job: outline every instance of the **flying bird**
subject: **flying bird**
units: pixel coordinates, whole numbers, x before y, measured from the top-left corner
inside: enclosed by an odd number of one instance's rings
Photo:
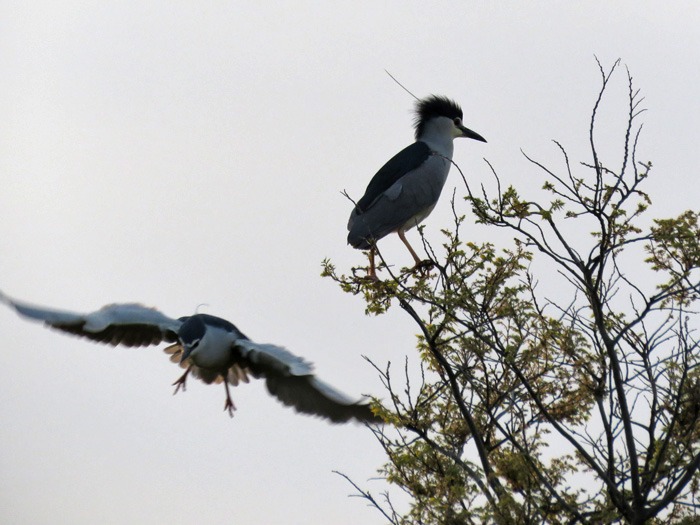
[[[184,391],[188,376],[192,375],[207,384],[223,382],[226,392],[225,410],[232,416],[235,409],[228,386],[236,386],[241,382],[249,382],[249,376],[265,379],[268,391],[285,405],[294,407],[298,412],[319,416],[336,423],[352,420],[377,423],[382,420],[372,412],[367,400],[354,401],[316,377],[311,364],[280,346],[254,343],[227,320],[207,314],[198,314],[172,319],[156,309],[137,304],[111,304],[89,314],[84,314],[30,305],[10,298],[0,292],[0,301],[15,309],[20,316],[43,322],[50,327],[102,343],[134,347],[155,345],[165,342],[173,344],[164,349],[172,361],[179,364],[186,371],[174,382],[176,394],[181,387]]]
[[[376,280],[375,261],[376,241],[395,231],[413,257],[417,268],[423,263],[405,237],[405,232],[421,223],[432,211],[438,200],[450,169],[453,152],[453,140],[459,136],[485,142],[484,138],[463,125],[463,112],[456,102],[442,96],[432,95],[417,102],[415,110],[415,135],[416,141],[391,158],[372,178],[362,198],[355,204],[348,222],[348,243],[358,249],[369,250],[370,266],[368,276]]]

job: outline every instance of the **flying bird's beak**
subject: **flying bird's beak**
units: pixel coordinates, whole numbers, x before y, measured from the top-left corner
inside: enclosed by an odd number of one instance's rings
[[[485,143],[488,141],[481,136],[475,132],[465,127],[460,125],[459,128],[462,132],[461,136],[472,139],[480,141]]]
[[[192,351],[192,347],[186,345],[182,345],[183,349],[179,364],[180,363],[181,365],[189,356]]]

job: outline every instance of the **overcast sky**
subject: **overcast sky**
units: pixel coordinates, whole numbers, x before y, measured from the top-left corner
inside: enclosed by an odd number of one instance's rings
[[[700,6],[699,2],[384,2],[276,2],[262,8],[259,2],[4,2],[0,11],[0,289],[22,300],[87,312],[111,302],[138,301],[177,317],[199,311],[228,318],[254,340],[282,345],[316,363],[318,375],[348,394],[382,394],[380,382],[361,354],[381,363],[414,356],[415,328],[399,310],[378,318],[365,317],[363,303],[320,277],[321,261],[329,256],[342,271],[363,262],[363,254],[345,245],[348,206],[341,189],[358,198],[381,163],[412,141],[412,99],[385,75],[387,68],[419,97],[432,93],[448,95],[463,105],[466,125],[486,137],[488,144],[458,139],[454,159],[474,183],[491,181],[485,158],[492,162],[504,182],[526,190],[540,187],[544,179],[523,159],[520,149],[548,163],[560,160],[550,139],[559,139],[575,161],[585,160],[589,114],[600,84],[594,54],[607,69],[620,56],[646,98],[639,160],[652,160],[656,168],[646,188],[654,201],[653,216],[671,216],[698,205],[698,146],[700,142]],[[108,348],[51,332],[2,308],[0,312],[0,522],[17,524],[178,523],[380,524],[382,516],[349,495],[353,489],[331,470],[340,470],[378,494],[385,485],[372,479],[385,458],[368,430],[358,425],[334,426],[280,406],[259,382],[234,389],[235,419],[223,413],[224,388],[191,381],[186,392],[173,397],[171,384],[181,373],[158,349]],[[620,70],[600,118],[613,155],[625,116],[625,73]],[[447,197],[426,222],[429,239],[451,223]],[[396,265],[409,265],[412,259],[396,237],[383,241],[383,254]],[[492,240],[493,232],[473,226],[470,241]],[[453,171],[442,197],[461,184]]]

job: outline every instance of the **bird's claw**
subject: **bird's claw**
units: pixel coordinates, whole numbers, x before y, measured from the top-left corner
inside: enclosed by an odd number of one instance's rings
[[[190,370],[188,369],[183,375],[174,382],[171,385],[176,386],[175,390],[172,395],[178,394],[177,393],[181,388],[183,392],[186,391],[186,381]]]
[[[366,281],[371,283],[375,283],[381,281],[378,277],[375,272],[369,273],[368,271],[368,274],[361,279],[364,281]]]
[[[228,411],[229,416],[232,418],[234,417],[234,412],[236,408],[233,402],[230,398],[231,397],[227,397],[225,404],[224,411]]]
[[[425,277],[429,275],[431,270],[435,265],[434,261],[428,259],[418,261],[415,265],[411,270],[412,273],[418,272]]]

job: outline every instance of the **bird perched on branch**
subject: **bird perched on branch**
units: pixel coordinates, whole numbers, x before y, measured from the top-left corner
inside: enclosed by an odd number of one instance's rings
[[[377,280],[375,264],[376,241],[395,231],[411,253],[417,268],[423,263],[405,237],[405,232],[421,223],[431,213],[437,202],[449,172],[453,153],[453,138],[464,137],[486,142],[485,138],[463,126],[463,112],[455,102],[445,97],[433,95],[416,102],[415,142],[395,155],[374,175],[363,196],[356,204],[351,213],[348,224],[348,243],[357,249],[370,250],[370,265],[368,277]]]
[[[135,347],[155,345],[165,342],[174,343],[165,349],[171,360],[187,370],[173,385],[184,390],[187,378],[190,374],[209,384],[223,382],[226,390],[225,410],[232,416],[235,407],[230,395],[229,386],[249,381],[249,375],[255,378],[265,378],[269,392],[287,406],[292,406],[299,412],[319,416],[336,423],[353,419],[362,422],[382,422],[372,412],[367,401],[354,401],[317,378],[310,363],[279,346],[254,343],[227,320],[206,314],[197,314],[174,319],[166,316],[156,309],[136,304],[111,304],[89,314],[82,314],[30,305],[11,299],[0,292],[0,300],[16,310],[23,317],[43,322],[50,327],[102,343]]]

